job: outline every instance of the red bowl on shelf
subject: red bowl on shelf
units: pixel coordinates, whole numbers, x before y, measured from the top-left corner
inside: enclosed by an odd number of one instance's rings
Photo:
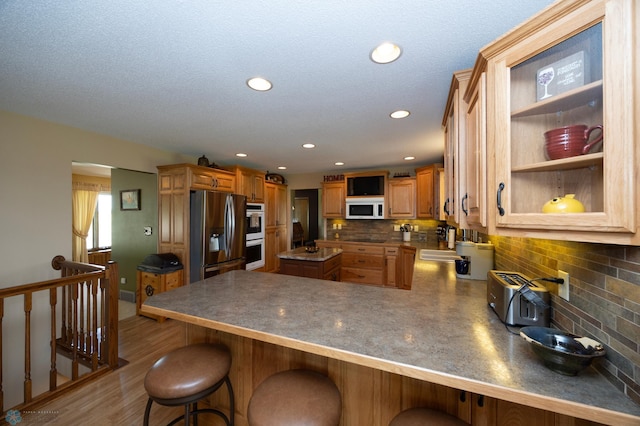
[[[593,146],[602,141],[603,137],[603,127],[600,125],[589,127],[585,125],[572,125],[550,130],[544,133],[545,141],[545,152],[548,159],[553,160],[572,157],[589,153]],[[600,129],[600,135],[590,142],[589,141],[592,131]]]

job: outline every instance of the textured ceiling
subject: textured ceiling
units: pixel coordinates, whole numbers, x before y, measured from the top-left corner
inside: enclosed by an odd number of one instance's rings
[[[479,49],[552,2],[548,0],[407,0],[399,1],[377,0],[265,0],[259,1],[237,0],[81,0],[0,0],[0,108],[168,150],[196,156],[204,155],[217,164],[241,164],[274,172],[279,165],[288,167],[284,174],[388,167],[412,169],[415,165],[441,160],[443,148],[441,121],[452,72],[473,66]],[[383,41],[392,41],[403,47],[403,55],[393,63],[381,65],[369,61],[370,50]],[[260,75],[274,82],[273,90],[261,93],[246,88],[246,79]],[[412,111],[407,119],[393,120],[387,116],[398,108]],[[305,141],[318,145],[313,151],[300,148]],[[410,165],[402,159],[409,154],[417,158]],[[249,154],[243,160],[234,156],[237,151]],[[333,165],[338,160],[346,163],[341,169]]]

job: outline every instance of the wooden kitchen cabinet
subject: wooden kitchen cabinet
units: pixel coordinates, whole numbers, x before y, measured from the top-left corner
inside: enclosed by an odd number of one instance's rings
[[[446,220],[449,225],[468,230],[467,217],[469,213],[467,202],[468,195],[467,190],[467,152],[466,129],[467,105],[464,100],[464,96],[471,74],[471,69],[454,72],[453,74],[442,124],[444,129],[445,145],[445,157],[444,168],[445,178],[444,203],[443,207],[444,217],[439,220]]]
[[[343,247],[341,276],[343,281],[367,284],[384,285],[385,272],[384,269],[384,247],[380,246],[353,244],[345,245],[344,243]]]
[[[192,166],[185,171],[190,179],[190,189],[199,189],[212,190],[231,193],[235,191],[235,175],[231,172],[204,167]]]
[[[141,306],[147,298],[157,294],[175,289],[184,285],[184,271],[182,269],[163,274],[137,270],[136,305],[136,314],[146,316],[157,320],[162,323],[165,318],[153,314],[143,313],[139,310]]]
[[[487,217],[487,93],[487,83],[486,72],[481,66],[474,70],[465,94],[465,99],[467,106],[465,139],[466,171],[466,190],[461,200],[460,207],[466,218],[467,227],[473,229],[485,232],[488,226]]]
[[[286,185],[268,182],[265,185],[266,200],[265,201],[265,215],[266,227],[287,225],[287,187]]]
[[[324,218],[344,218],[346,214],[346,208],[345,203],[346,197],[346,189],[344,181],[340,181],[336,182],[326,182],[322,183],[322,214]]]
[[[495,220],[495,233],[502,235],[639,245],[639,193],[637,171],[640,165],[637,143],[640,129],[637,124],[638,92],[638,62],[633,60],[640,38],[637,28],[637,4],[626,0],[596,0],[587,1],[558,2],[481,51],[476,68],[486,67],[486,85],[492,92],[487,98],[487,137],[496,144],[490,147],[488,159],[495,159],[490,166],[490,193],[492,216]],[[550,161],[545,154],[545,131],[577,124],[590,126],[603,125],[604,141],[586,154]],[[584,213],[542,213],[542,207],[547,201],[572,193],[585,207]]]
[[[436,215],[436,202],[435,198],[436,192],[436,177],[437,169],[443,165],[441,164],[434,164],[416,169],[416,194],[417,218],[424,219],[435,219]]]
[[[236,193],[237,193],[247,196],[247,202],[260,203],[264,203],[265,183],[265,173],[260,171],[247,168],[240,166],[235,166],[235,169],[237,185]]]
[[[316,261],[289,259],[280,259],[280,268],[279,273],[289,275],[311,278],[321,279],[333,281],[341,281],[341,253],[323,261]]]
[[[279,269],[279,260],[276,254],[289,250],[289,244],[287,224],[287,185],[270,182],[265,182],[265,244],[265,272],[277,272]]]
[[[387,200],[389,205],[388,208],[388,219],[405,218],[409,219],[416,217],[416,178],[393,178],[388,180],[388,195]]]
[[[265,230],[265,261],[264,272],[279,272],[280,260],[277,256],[277,254],[288,250],[288,245],[287,230],[285,225],[281,226],[277,226],[267,227]]]
[[[158,245],[159,253],[173,253],[178,257],[183,265],[189,265],[189,226],[190,190],[204,189],[225,192],[233,192],[235,188],[235,174],[226,170],[216,169],[188,164],[177,164],[175,165],[158,166],[158,220],[159,224],[158,235]],[[185,269],[183,278],[185,282],[190,283],[189,270]]]
[[[316,246],[323,248],[343,248],[342,258],[341,281],[395,287],[403,289],[411,289],[414,268],[416,247],[401,244],[365,243],[350,242],[337,240],[316,240]]]

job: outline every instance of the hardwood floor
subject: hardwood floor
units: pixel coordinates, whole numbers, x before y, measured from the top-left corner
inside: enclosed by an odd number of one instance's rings
[[[142,425],[147,396],[143,384],[145,374],[154,362],[168,351],[184,345],[186,340],[184,323],[168,320],[162,323],[143,317],[133,316],[119,321],[119,355],[129,363],[85,386],[67,393],[31,411],[21,413],[22,419],[19,425],[38,425],[49,424],[72,425]],[[182,407],[165,407],[155,404],[152,408],[150,425],[164,425],[182,413]],[[207,415],[200,419],[200,425],[207,425]]]

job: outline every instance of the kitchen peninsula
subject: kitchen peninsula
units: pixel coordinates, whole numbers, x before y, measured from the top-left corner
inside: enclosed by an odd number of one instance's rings
[[[419,262],[416,266],[416,278],[410,291],[257,272],[234,271],[151,297],[142,305],[142,311],[186,322],[188,341],[221,341],[229,346],[233,354],[231,377],[236,394],[236,424],[246,425],[246,408],[253,389],[270,374],[289,368],[310,368],[332,377],[343,397],[342,425],[385,425],[402,409],[419,405],[428,405],[453,414],[472,424],[478,424],[479,419],[490,419],[489,424],[507,424],[517,416],[518,424],[542,424],[549,425],[572,424],[572,417],[613,425],[640,425],[640,408],[591,368],[574,377],[561,376],[544,367],[521,337],[509,333],[486,304],[484,283],[468,280],[456,280],[453,263]]]

